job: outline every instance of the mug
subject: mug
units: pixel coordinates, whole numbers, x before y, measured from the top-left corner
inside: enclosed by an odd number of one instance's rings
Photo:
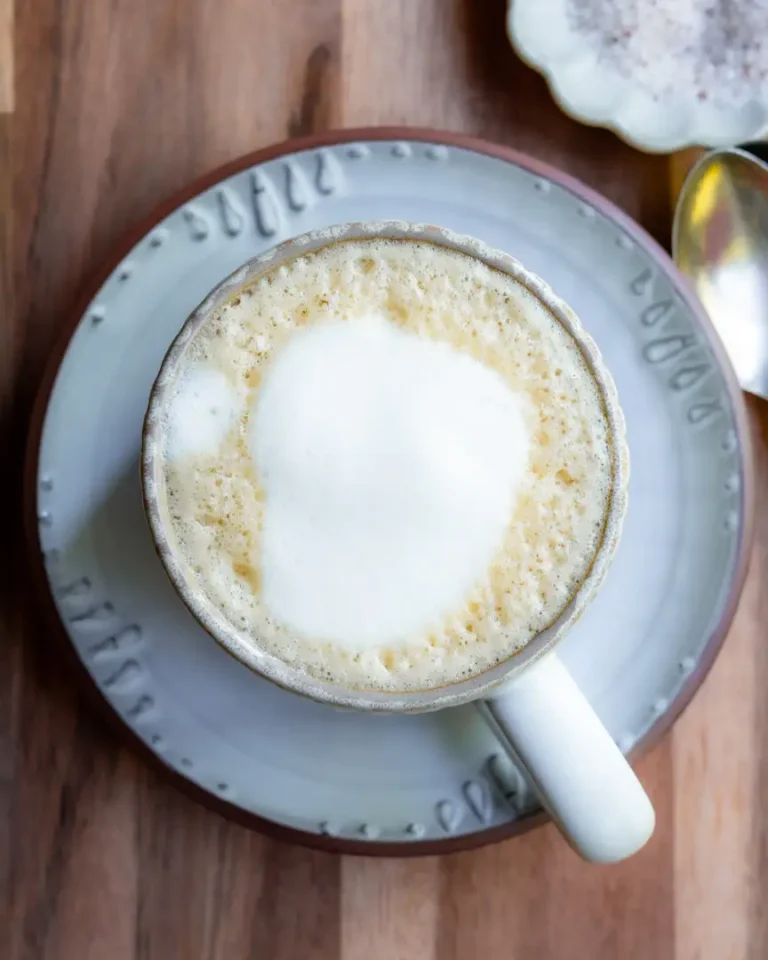
[[[168,350],[152,388],[143,430],[141,468],[145,510],[157,550],[176,591],[199,622],[224,649],[257,673],[298,694],[356,711],[411,712],[448,708],[474,700],[512,758],[526,769],[543,803],[571,845],[586,859],[597,862],[617,862],[638,850],[651,836],[655,822],[653,807],[633,771],[554,650],[600,587],[616,548],[626,508],[629,464],[624,421],[614,384],[595,345],[571,309],[553,293],[547,284],[508,255],[471,238],[434,226],[390,221],[348,224],[319,230],[291,239],[252,259],[221,282],[188,318]],[[482,673],[440,688],[399,692],[348,689],[314,677],[257,648],[229,622],[195,584],[174,543],[162,479],[162,411],[191,341],[210,314],[266,273],[291,260],[339,241],[376,238],[421,240],[461,252],[509,275],[536,296],[576,342],[603,400],[614,452],[612,489],[604,531],[590,570],[556,620],[516,653]]]

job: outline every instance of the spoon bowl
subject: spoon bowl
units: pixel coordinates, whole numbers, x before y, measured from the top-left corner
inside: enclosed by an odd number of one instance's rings
[[[756,144],[760,151],[736,147],[716,150],[705,155],[693,168],[686,179],[679,198],[673,223],[672,250],[675,263],[689,279],[709,314],[744,390],[768,399],[768,166],[766,144]]]

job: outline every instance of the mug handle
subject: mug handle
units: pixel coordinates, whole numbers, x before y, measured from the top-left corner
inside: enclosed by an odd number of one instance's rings
[[[524,766],[536,787],[542,801],[571,845],[587,860],[602,863],[617,862],[639,850],[651,836],[656,821],[651,802],[629,764],[560,659],[551,652],[528,666],[480,703],[482,711],[487,714],[510,755]]]

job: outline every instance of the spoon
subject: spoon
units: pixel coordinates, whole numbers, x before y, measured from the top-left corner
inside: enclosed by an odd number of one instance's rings
[[[698,161],[684,182],[675,212],[672,236],[673,257],[678,267],[689,278],[720,336],[743,389],[768,399],[768,144],[757,142],[738,147],[712,150]]]

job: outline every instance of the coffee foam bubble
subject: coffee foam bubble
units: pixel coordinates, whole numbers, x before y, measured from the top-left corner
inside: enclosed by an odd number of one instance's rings
[[[188,350],[186,370],[166,408],[165,491],[177,543],[194,583],[250,643],[306,672],[351,687],[387,690],[423,689],[449,683],[486,669],[513,654],[558,616],[588,572],[602,536],[613,477],[611,440],[599,390],[571,336],[535,296],[514,279],[461,254],[423,242],[371,240],[339,243],[281,266],[246,289],[206,321]],[[197,435],[193,426],[210,406],[227,413]]]

